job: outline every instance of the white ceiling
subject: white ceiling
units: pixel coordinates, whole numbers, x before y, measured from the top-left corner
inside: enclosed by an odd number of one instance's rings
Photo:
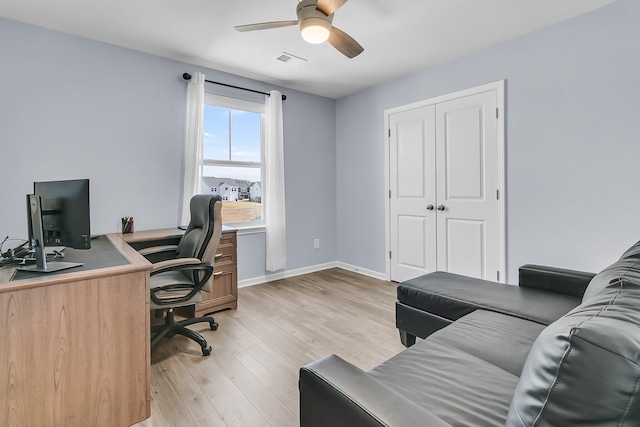
[[[239,75],[331,98],[338,98],[390,80],[574,17],[614,2],[607,0],[351,0],[335,13],[333,24],[357,40],[366,50],[354,59],[346,58],[327,43],[320,45],[309,45],[301,39],[297,26],[246,33],[234,31],[235,25],[282,20],[296,20],[296,0],[0,0],[0,16],[96,40]],[[284,52],[307,59],[301,67],[275,60]]]

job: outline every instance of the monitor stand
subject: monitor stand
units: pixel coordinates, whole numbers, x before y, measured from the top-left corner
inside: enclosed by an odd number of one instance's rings
[[[36,260],[36,264],[31,264],[18,266],[17,270],[22,271],[35,272],[48,273],[67,269],[84,265],[82,263],[63,262],[57,261],[45,262],[44,266],[39,266]]]
[[[34,245],[36,262],[35,264],[22,265],[17,268],[21,271],[39,272],[46,273],[58,271],[83,265],[83,263],[78,263],[54,261],[47,262],[46,255],[46,251],[44,245],[44,239],[41,204],[39,195],[27,195],[27,200],[30,226],[35,243]]]

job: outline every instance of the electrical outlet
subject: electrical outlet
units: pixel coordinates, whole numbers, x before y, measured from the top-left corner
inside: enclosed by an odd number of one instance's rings
[[[314,239],[314,249],[318,249],[320,246],[320,240],[318,239]]]

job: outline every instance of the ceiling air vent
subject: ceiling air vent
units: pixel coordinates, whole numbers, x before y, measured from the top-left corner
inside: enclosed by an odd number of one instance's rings
[[[307,62],[307,60],[298,56],[290,54],[290,53],[283,52],[280,56],[275,59],[279,61],[295,67],[300,67]]]

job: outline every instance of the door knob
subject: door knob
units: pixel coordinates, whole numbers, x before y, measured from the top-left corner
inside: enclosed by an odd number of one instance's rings
[[[437,210],[442,211],[446,210],[445,209],[445,206],[443,205],[438,205],[437,208]]]
[[[426,209],[432,211],[430,210],[434,210],[434,205],[430,204],[428,205],[427,205]]]

